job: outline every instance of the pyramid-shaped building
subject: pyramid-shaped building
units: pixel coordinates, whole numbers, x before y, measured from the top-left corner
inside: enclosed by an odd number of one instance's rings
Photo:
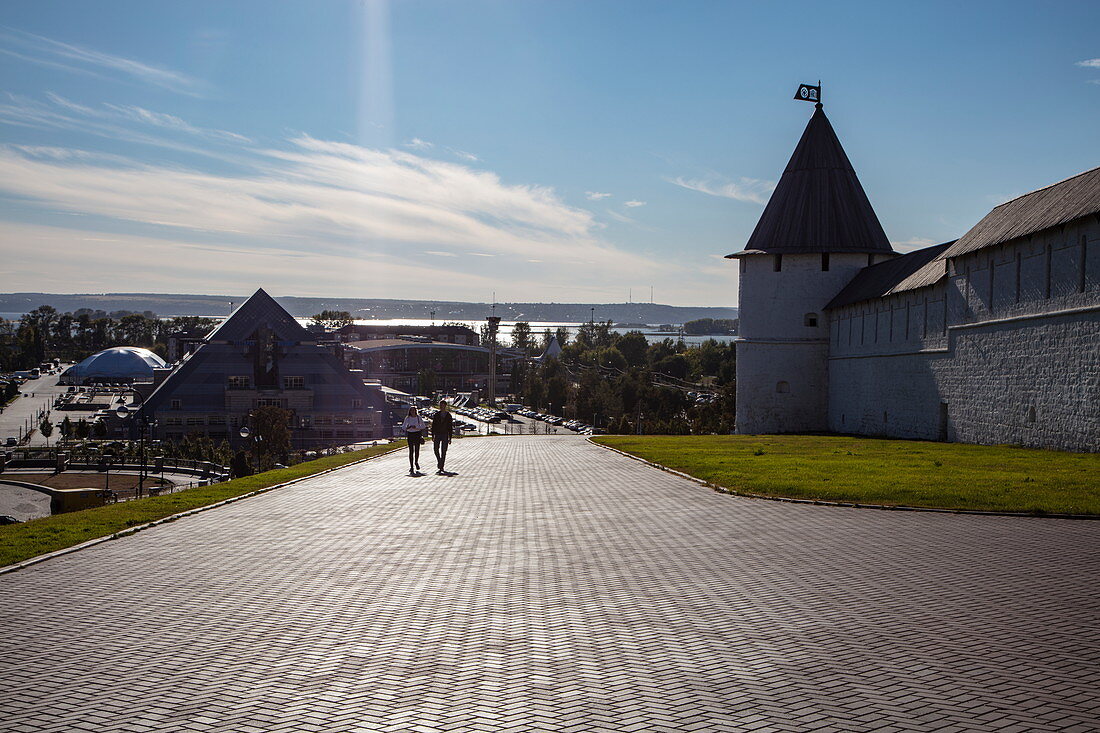
[[[317,344],[314,336],[263,290],[259,289],[172,370],[146,399],[146,414],[156,421],[155,434],[162,439],[175,441],[190,433],[203,433],[218,443],[223,439],[240,444],[239,428],[248,424],[251,411],[269,405],[289,411],[292,447],[313,448],[391,437],[393,420],[380,387],[365,384],[360,376],[352,372],[327,348]]]

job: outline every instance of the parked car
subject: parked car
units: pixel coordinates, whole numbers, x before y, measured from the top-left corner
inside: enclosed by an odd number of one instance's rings
[[[16,446],[18,443],[17,438],[13,436],[6,437],[5,444],[7,446]]]

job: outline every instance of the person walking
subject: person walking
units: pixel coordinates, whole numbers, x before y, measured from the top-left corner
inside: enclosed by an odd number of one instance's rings
[[[453,435],[453,418],[450,412],[446,401],[440,401],[438,412],[433,416],[431,424],[431,432],[433,443],[433,448],[437,461],[438,468],[437,475],[446,475],[445,466],[447,451]]]
[[[409,454],[410,468],[409,475],[416,475],[419,470],[419,459],[420,447],[424,440],[424,432],[428,425],[419,415],[416,407],[411,407],[402,425],[406,435]]]

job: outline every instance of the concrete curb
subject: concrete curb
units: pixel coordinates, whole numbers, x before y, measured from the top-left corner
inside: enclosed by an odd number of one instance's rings
[[[260,489],[212,504],[188,510],[108,535],[92,539],[82,543],[31,558],[11,565],[0,567],[0,575],[11,573],[42,562],[119,538],[134,534],[140,531],[252,497],[357,465],[389,455],[400,449],[396,446],[394,449],[358,460],[345,465],[332,468],[285,482]]]
[[[879,510],[986,516],[994,516],[1041,519],[1100,520],[1100,515],[1082,514],[1036,513],[956,509],[951,509],[897,505],[881,505],[769,496],[737,491],[696,477],[647,460],[613,447],[596,442],[590,437],[586,440],[592,444],[670,474],[683,478],[711,489],[716,492],[745,498],[799,504],[844,508],[869,509]]]

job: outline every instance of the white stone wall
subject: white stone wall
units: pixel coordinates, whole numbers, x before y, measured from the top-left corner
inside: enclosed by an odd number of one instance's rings
[[[829,374],[829,429],[840,432],[984,443],[1007,443],[1066,450],[1100,451],[1100,225],[1094,217],[1067,226],[953,259],[946,283],[831,311]]]
[[[775,255],[747,255],[740,258],[739,337],[737,343],[737,430],[741,433],[763,433],[825,430],[827,425],[827,361],[829,328],[824,306],[869,260],[868,254],[830,254],[826,271],[820,254],[786,254],[777,262]]]

